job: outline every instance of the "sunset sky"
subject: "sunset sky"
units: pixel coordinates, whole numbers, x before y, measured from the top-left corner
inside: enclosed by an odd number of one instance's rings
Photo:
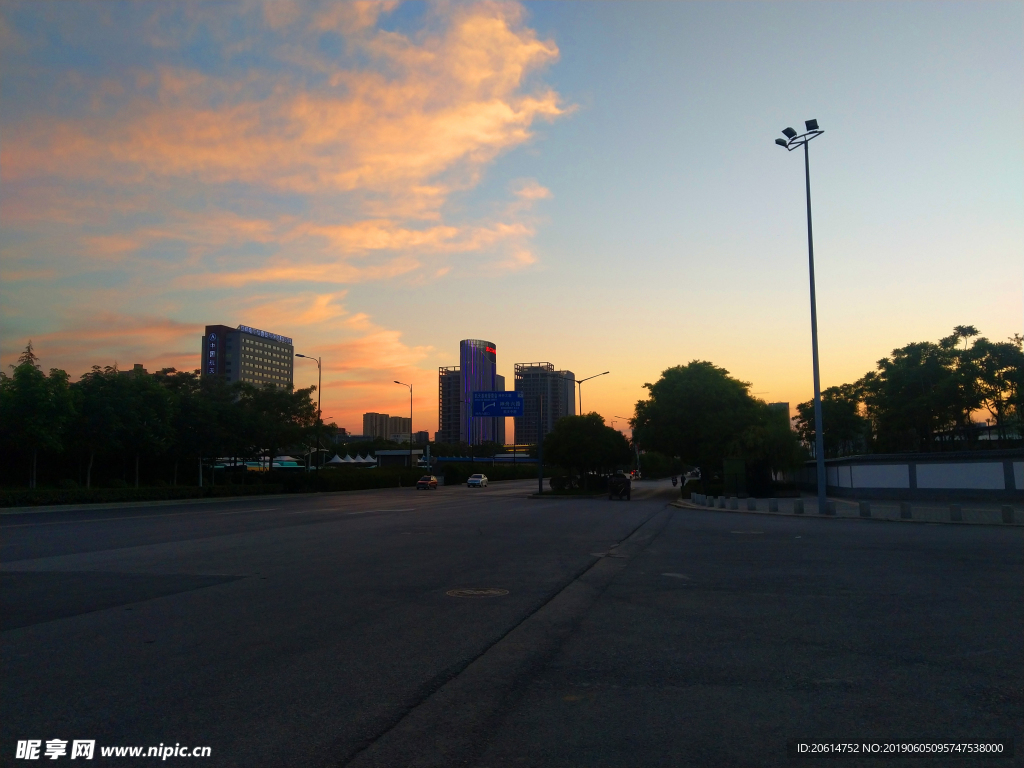
[[[457,364],[460,338],[490,339],[510,386],[515,362],[549,361],[582,377],[612,371],[584,386],[584,410],[625,417],[664,368],[701,358],[725,367],[765,400],[800,402],[812,396],[803,157],[773,145],[781,129],[815,117],[826,132],[810,148],[823,387],[855,380],[897,345],[946,336],[956,324],[972,324],[992,340],[1024,331],[1024,6],[1020,2],[910,3],[356,3],[50,2],[0,3],[0,356],[6,369],[31,338],[44,368],[62,367],[76,378],[94,364],[195,369],[205,324],[248,325],[295,338],[296,352],[324,356],[324,415],[358,433],[363,411],[407,413],[408,393],[395,379],[415,384],[414,429],[437,429],[437,366]],[[297,360],[296,384],[315,384],[316,366]]]

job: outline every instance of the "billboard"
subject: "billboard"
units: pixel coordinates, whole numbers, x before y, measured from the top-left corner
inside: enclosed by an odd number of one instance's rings
[[[472,393],[473,402],[472,417],[489,417],[500,418],[514,416],[523,416],[523,405],[524,401],[522,392],[486,391]]]

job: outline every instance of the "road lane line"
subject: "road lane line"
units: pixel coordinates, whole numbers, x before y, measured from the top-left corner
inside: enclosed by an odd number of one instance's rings
[[[180,516],[200,514],[210,514],[208,510],[198,511],[165,513],[150,515],[125,516],[102,518],[93,518],[82,520],[72,520],[37,522],[16,524],[0,524],[0,529],[48,525],[71,524],[77,524],[108,521],[127,521],[169,516]],[[277,508],[267,508],[254,510],[241,510],[236,512],[218,513],[213,513],[214,516],[247,512],[264,511]]]

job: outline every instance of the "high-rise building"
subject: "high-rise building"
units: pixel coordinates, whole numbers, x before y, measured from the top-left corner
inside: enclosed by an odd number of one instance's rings
[[[241,325],[234,329],[223,325],[208,325],[202,339],[201,376],[222,376],[229,382],[244,381],[258,386],[269,383],[290,389],[293,385],[294,350],[291,338]]]
[[[388,439],[389,431],[389,414],[384,414],[371,412],[363,414],[363,435],[368,438],[375,439],[375,438]]]
[[[439,367],[439,407],[438,430],[435,436],[435,441],[442,443],[459,443],[461,433],[460,370],[459,366]]]
[[[496,380],[496,345],[492,342],[475,339],[460,340],[460,439],[472,445],[479,444],[496,439],[496,418],[473,418],[472,413],[474,392],[489,392],[495,390]]]
[[[408,441],[411,428],[411,418],[398,416],[389,416],[387,423],[387,432],[389,439],[396,440],[395,435],[401,435],[405,441]]]
[[[514,391],[524,393],[524,416],[514,418],[516,444],[535,444],[552,430],[555,423],[562,417],[575,415],[575,377],[573,372],[565,370],[555,370],[554,365],[548,362],[515,364]]]
[[[505,378],[496,373],[496,346],[490,341],[468,339],[460,342],[461,366],[439,367],[438,430],[435,434],[435,441],[447,443],[466,442],[475,445],[488,441],[505,442],[505,418],[476,418],[472,416],[473,393],[485,391],[505,391]]]
[[[774,411],[785,417],[787,426],[791,426],[790,415],[790,406],[789,402],[777,402],[773,403],[768,403],[768,407]]]

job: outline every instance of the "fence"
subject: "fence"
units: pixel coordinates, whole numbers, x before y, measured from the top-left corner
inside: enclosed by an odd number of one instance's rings
[[[1024,453],[1020,450],[865,455],[825,460],[827,495],[847,498],[917,500],[942,500],[957,499],[987,501],[1020,501],[1024,496]],[[802,490],[817,490],[815,462],[809,460],[792,478]]]

